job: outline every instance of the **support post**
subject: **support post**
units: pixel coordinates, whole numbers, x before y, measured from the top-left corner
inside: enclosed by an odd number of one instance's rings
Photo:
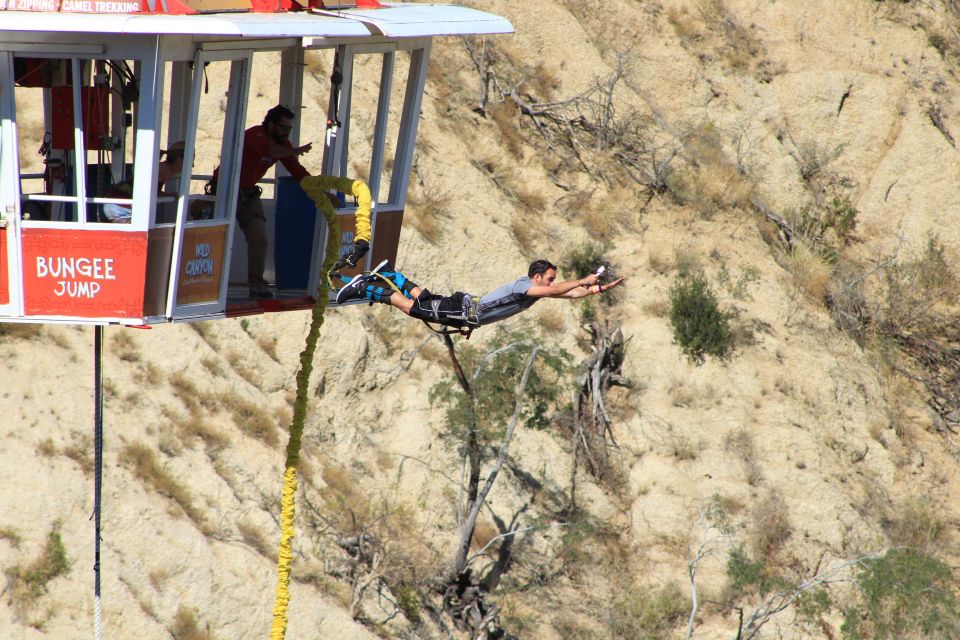
[[[103,460],[102,456],[103,444],[103,402],[102,365],[103,343],[103,325],[96,325],[94,329],[94,465],[94,506],[93,517],[95,525],[94,578],[95,611],[94,616],[94,634],[95,640],[101,640],[102,620],[100,566],[101,520],[102,474]]]

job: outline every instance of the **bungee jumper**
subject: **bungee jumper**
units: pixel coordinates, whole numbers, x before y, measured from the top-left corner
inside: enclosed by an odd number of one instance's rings
[[[456,292],[448,296],[437,295],[418,285],[384,261],[369,273],[358,274],[337,292],[336,302],[340,304],[355,300],[365,300],[390,305],[417,319],[444,327],[439,333],[460,333],[468,337],[475,328],[508,318],[528,309],[542,298],[578,299],[598,294],[618,286],[624,281],[623,276],[604,283],[606,272],[603,266],[594,273],[575,280],[556,282],[558,268],[548,260],[540,259],[530,263],[527,275],[502,285],[480,297],[462,292]]]

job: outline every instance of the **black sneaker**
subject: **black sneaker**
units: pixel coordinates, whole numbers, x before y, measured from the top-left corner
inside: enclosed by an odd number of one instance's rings
[[[257,284],[255,285],[251,285],[249,289],[249,294],[251,298],[258,299],[267,299],[272,298],[275,296],[266,284]]]
[[[361,273],[357,275],[349,282],[337,292],[336,299],[336,304],[342,304],[351,300],[364,299],[364,288],[366,284],[367,275]]]

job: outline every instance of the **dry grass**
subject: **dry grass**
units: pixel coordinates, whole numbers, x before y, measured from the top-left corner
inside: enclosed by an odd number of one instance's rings
[[[168,381],[175,394],[184,404],[190,412],[194,412],[199,410],[199,402],[197,398],[198,390],[192,379],[183,370],[170,375]]]
[[[650,270],[659,275],[666,275],[673,269],[673,262],[662,247],[658,246],[650,247],[647,260],[647,263]]]
[[[163,371],[157,366],[150,362],[141,362],[141,366],[133,374],[134,379],[140,387],[147,388],[153,388],[161,383],[163,376]]]
[[[734,455],[739,461],[744,471],[746,481],[750,486],[757,487],[763,480],[763,473],[758,461],[758,454],[753,434],[744,427],[727,433],[724,439],[724,450]]]
[[[276,555],[274,549],[261,528],[248,521],[242,521],[237,524],[237,529],[244,542],[258,553],[272,561],[276,561]]]
[[[57,449],[53,439],[48,437],[37,444],[37,452],[44,457],[50,458],[57,454]]]
[[[122,329],[111,334],[111,346],[115,351],[119,359],[126,362],[139,362],[142,358],[139,348],[136,342],[132,337],[127,329]]]
[[[694,274],[700,272],[702,268],[700,255],[696,247],[681,245],[674,247],[673,266],[674,270],[682,274]]]
[[[606,193],[595,190],[578,190],[566,196],[556,203],[556,208],[564,213],[566,218],[580,225],[593,238],[599,241],[612,241],[624,227],[633,227],[632,216],[636,208],[636,198],[630,190],[618,185]]]
[[[471,540],[471,551],[478,552],[486,547],[500,534],[497,529],[493,524],[488,521],[482,520],[478,520],[474,529],[473,537]],[[495,551],[495,547],[487,548],[487,552]]]
[[[676,34],[683,44],[688,46],[701,39],[703,35],[699,21],[692,15],[686,7],[671,6],[667,14],[667,19]]]
[[[693,406],[697,396],[696,391],[687,380],[677,377],[673,377],[668,387],[668,394],[671,400],[671,406],[679,408],[689,408]]]
[[[534,255],[536,250],[536,244],[539,237],[539,230],[533,227],[530,223],[529,217],[522,213],[514,215],[511,219],[510,228],[512,233],[523,255],[528,258]]]
[[[787,269],[791,276],[794,289],[809,301],[819,304],[823,304],[831,283],[831,269],[818,254],[802,243],[796,243],[786,257]]]
[[[535,95],[543,102],[553,100],[556,94],[562,86],[562,81],[559,75],[553,70],[548,68],[542,61],[535,65],[528,81],[528,85],[532,88]]]
[[[553,310],[549,311],[543,310],[536,317],[537,322],[546,334],[551,334],[556,335],[562,333],[566,325],[564,315]]]
[[[450,357],[446,348],[438,341],[431,341],[419,351],[419,358],[428,363],[442,367],[450,367]]]
[[[404,346],[408,333],[409,328],[403,325],[397,324],[392,310],[384,306],[377,305],[371,309],[368,315],[363,318],[364,327],[374,334],[378,342],[384,345],[388,354],[393,354],[398,347]]]
[[[245,434],[259,440],[272,447],[278,446],[279,440],[275,418],[265,409],[261,405],[238,393],[231,391],[219,394],[220,406],[229,413],[237,427]]]
[[[784,545],[792,534],[792,526],[789,520],[788,508],[785,501],[781,495],[771,489],[754,507],[751,513],[753,526],[750,535],[750,541],[755,557],[761,557],[765,558],[775,555]]]
[[[177,426],[182,437],[186,439],[196,438],[202,441],[209,453],[216,453],[229,445],[229,437],[224,433],[211,425],[208,417],[199,411],[192,411],[186,419],[177,421]]]
[[[358,525],[369,521],[372,513],[372,508],[368,497],[352,478],[345,468],[338,466],[327,466],[321,471],[321,476],[326,486],[321,492],[328,510],[336,516],[341,523],[341,531],[354,531]]]
[[[609,213],[605,207],[601,207],[591,205],[581,210],[579,221],[583,227],[591,237],[602,240],[610,239],[619,229],[619,225],[617,219]]]
[[[218,399],[216,395],[210,391],[199,389],[194,381],[194,377],[185,371],[180,371],[171,375],[168,381],[176,395],[192,414],[198,413],[200,408],[212,409],[216,408]]]
[[[201,358],[201,365],[214,376],[222,378],[225,377],[225,372],[221,362],[218,358],[212,356]]]
[[[196,611],[181,604],[172,624],[168,631],[175,640],[211,640],[214,638],[210,635],[209,624],[202,628],[197,618]]]
[[[188,488],[182,484],[167,471],[157,458],[152,448],[147,444],[141,442],[126,445],[122,450],[119,457],[120,463],[136,477],[157,493],[174,501],[188,518],[205,534],[209,534],[211,530],[201,510],[194,505],[192,496]]]
[[[430,243],[436,243],[443,234],[445,223],[451,216],[447,209],[453,201],[452,197],[447,192],[426,186],[418,190],[410,188],[407,199],[409,220],[416,230]]]
[[[366,183],[369,183],[369,165],[355,160],[350,163],[354,179],[359,179]]]
[[[215,321],[198,322],[188,323],[188,326],[193,330],[215,351],[220,351],[220,346]]]
[[[582,640],[597,640],[601,637],[594,632],[572,613],[568,612],[561,612],[549,623],[560,638],[576,638]]]
[[[39,324],[11,323],[0,323],[0,341],[13,342],[39,339],[43,331],[43,326]]]
[[[892,546],[897,547],[911,547],[930,552],[934,552],[951,547],[954,538],[953,529],[942,506],[935,504],[926,496],[914,496],[904,498],[888,509],[888,513],[881,521]]]
[[[747,208],[756,184],[743,175],[724,150],[720,130],[709,123],[692,130],[685,146],[689,162],[687,166],[679,168],[669,176],[668,183],[671,193],[680,203],[689,204],[705,218],[711,218],[716,212],[736,208]]]
[[[149,582],[154,589],[160,592],[170,576],[170,570],[165,567],[151,570],[148,575]]]
[[[41,333],[45,340],[67,351],[72,351],[72,344],[70,334],[61,326],[52,325],[44,327]],[[72,359],[72,362],[77,361]]]
[[[644,312],[652,317],[667,318],[670,312],[670,304],[668,300],[664,299],[658,299],[646,303],[643,307]]]
[[[93,471],[94,462],[93,455],[93,440],[88,434],[72,433],[72,442],[62,450],[62,453],[77,464],[85,475],[90,475]]]
[[[282,427],[289,425],[292,423],[294,413],[293,408],[286,404],[284,404],[277,408],[275,412],[276,423]]]
[[[674,428],[670,427],[664,437],[664,442],[668,452],[672,457],[679,461],[683,461],[696,460],[704,447],[702,442],[696,442],[684,434],[680,433]]]
[[[0,527],[0,540],[6,540],[14,549],[19,549],[22,541],[21,536],[12,527],[6,526],[4,527]]]
[[[719,54],[729,67],[738,72],[752,72],[762,80],[769,80],[769,63],[764,57],[766,52],[763,44],[752,27],[745,26],[735,12],[727,6],[725,0],[699,0],[698,8],[704,27],[715,34],[718,40],[717,46]]]
[[[258,368],[248,362],[241,353],[234,351],[230,351],[226,354],[226,358],[231,367],[240,377],[253,386],[259,388],[260,374]]]
[[[493,155],[488,155],[477,158],[471,159],[471,164],[489,179],[505,197],[514,202],[518,201],[518,195],[519,186],[512,167],[498,157]]]
[[[257,344],[261,350],[269,356],[275,362],[279,363],[280,361],[277,351],[277,346],[278,340],[276,336],[262,336],[257,339]]]
[[[519,111],[516,104],[513,100],[507,99],[502,102],[488,106],[487,112],[498,130],[501,144],[511,156],[517,159],[523,159],[523,146],[524,140],[519,128]]]

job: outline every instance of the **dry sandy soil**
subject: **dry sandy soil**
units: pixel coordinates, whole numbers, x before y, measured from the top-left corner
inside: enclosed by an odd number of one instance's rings
[[[539,494],[510,473],[496,485],[482,523],[492,538],[494,516],[526,526],[514,574],[492,598],[503,607],[503,625],[521,638],[638,637],[615,626],[625,610],[656,594],[674,594],[682,612],[648,624],[646,638],[684,637],[690,604],[688,562],[706,536],[711,542],[698,566],[699,597],[718,601],[730,595],[725,553],[736,544],[799,576],[901,543],[934,544],[939,558],[955,567],[960,484],[952,434],[928,406],[926,388],[891,370],[886,354],[840,328],[823,300],[832,290],[830,265],[784,252],[762,210],[787,218],[812,203],[820,185],[857,210],[855,239],[841,252],[863,270],[916,259],[935,233],[951,268],[958,249],[960,158],[951,137],[960,131],[956,51],[932,35],[956,39],[958,22],[953,4],[818,0],[496,1],[481,6],[511,19],[518,33],[499,42],[497,67],[527,103],[567,100],[622,71],[614,93],[617,112],[647,122],[651,145],[680,145],[674,180],[665,194],[561,166],[527,117],[492,103],[485,118],[476,111],[480,82],[462,41],[435,44],[409,209],[397,260],[404,271],[433,290],[484,291],[524,270],[530,257],[561,257],[589,239],[600,241],[628,281],[610,315],[631,339],[623,369],[634,388],[612,392],[615,486],[599,485],[581,470],[577,492],[598,529],[572,545],[587,561],[537,582],[531,576],[556,570],[568,525],[551,516],[550,495],[569,491],[570,447],[559,429],[519,432],[510,450],[516,466],[540,484]],[[265,638],[271,619],[283,449],[308,314],[288,314],[140,331],[107,328],[103,582],[105,638]],[[328,314],[316,359],[304,451],[288,638],[446,638],[435,624],[390,616],[398,592],[353,601],[351,562],[335,541],[351,531],[350,511],[383,536],[394,573],[424,580],[450,557],[454,542],[458,452],[438,439],[444,413],[429,401],[430,386],[450,372],[443,347],[418,325],[381,308],[350,307]],[[0,607],[4,638],[88,638],[92,628],[91,328],[46,327],[0,336],[6,370],[0,404],[0,565],[8,576]],[[682,269],[702,270],[744,336],[728,358],[697,364],[682,356],[670,328],[668,291]],[[528,313],[545,341],[585,358],[577,305],[545,300]],[[40,558],[51,531],[59,531],[71,567],[31,597],[18,596],[15,573]],[[838,638],[841,618],[827,615],[814,627],[804,626],[788,611],[772,618],[759,637]],[[701,607],[692,638],[735,638],[737,615],[719,606]],[[270,105],[275,79],[265,64],[252,87],[251,123]],[[723,537],[700,518],[710,496],[718,496],[734,526]],[[325,96],[325,62],[316,60],[307,95]],[[302,138],[321,139],[319,106]],[[747,592],[737,602],[749,615],[762,598]],[[902,533],[920,519],[937,531]],[[469,343],[482,348],[493,333],[480,332]],[[610,162],[587,148],[586,161]],[[318,169],[317,151],[304,164]]]

